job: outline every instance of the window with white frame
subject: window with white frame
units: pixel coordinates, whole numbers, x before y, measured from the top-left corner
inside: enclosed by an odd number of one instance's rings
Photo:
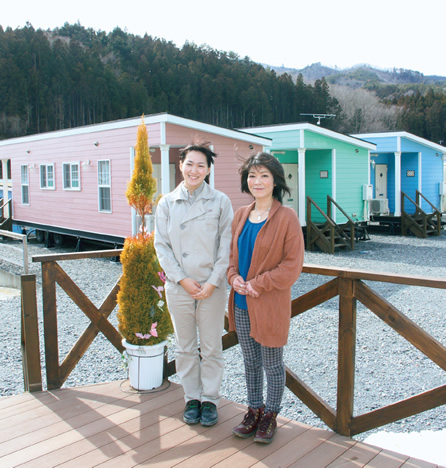
[[[24,205],[28,205],[29,203],[29,181],[28,166],[26,165],[21,165],[21,186],[22,204]]]
[[[50,164],[46,165],[42,164],[40,166],[40,188],[43,189],[55,189],[54,170],[54,164]]]
[[[110,160],[98,160],[98,189],[99,207],[99,211],[106,212],[111,212],[111,187],[110,164]]]
[[[63,163],[63,186],[65,190],[80,190],[80,172],[79,168],[80,166],[78,161],[74,163]]]

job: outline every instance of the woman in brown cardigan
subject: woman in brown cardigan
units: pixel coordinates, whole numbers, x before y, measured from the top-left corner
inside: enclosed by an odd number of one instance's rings
[[[234,436],[245,438],[255,433],[254,442],[271,443],[277,428],[276,418],[279,411],[285,386],[285,368],[283,360],[283,347],[287,342],[291,313],[291,287],[298,278],[302,269],[304,254],[304,244],[302,230],[295,211],[282,205],[282,199],[285,192],[290,193],[285,181],[283,168],[276,158],[266,153],[259,153],[247,159],[240,168],[242,192],[253,194],[254,202],[237,210],[232,225],[232,237],[229,266],[227,273],[228,282],[232,287],[228,306],[230,330],[236,330],[243,354],[248,398],[248,411],[241,423],[233,429]],[[265,370],[267,384],[267,393],[265,405],[263,401],[263,374]]]

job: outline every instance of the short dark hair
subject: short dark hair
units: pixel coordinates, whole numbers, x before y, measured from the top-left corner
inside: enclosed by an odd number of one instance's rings
[[[188,153],[192,151],[196,151],[200,152],[205,155],[207,162],[208,169],[214,163],[214,159],[218,155],[210,149],[211,142],[206,142],[198,139],[194,139],[194,141],[189,145],[181,149],[180,148],[179,158],[180,162],[184,162],[185,159]],[[205,180],[209,185],[209,176],[206,176]]]
[[[244,160],[239,170],[241,177],[241,189],[242,193],[251,193],[249,189],[247,180],[249,172],[253,167],[264,167],[270,171],[273,176],[274,182],[273,197],[281,203],[286,192],[291,196],[291,192],[286,182],[283,168],[280,162],[275,157],[268,153],[262,152],[254,154]]]

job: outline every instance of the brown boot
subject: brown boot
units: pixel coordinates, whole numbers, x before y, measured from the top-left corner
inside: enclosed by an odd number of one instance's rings
[[[235,435],[242,438],[248,438],[256,431],[258,424],[261,419],[263,415],[264,407],[262,407],[255,409],[248,407],[248,411],[245,415],[242,423],[235,427],[232,432]]]
[[[272,442],[275,433],[277,428],[277,423],[276,419],[278,412],[269,412],[264,414],[258,425],[254,441],[255,442],[263,443],[268,444]]]

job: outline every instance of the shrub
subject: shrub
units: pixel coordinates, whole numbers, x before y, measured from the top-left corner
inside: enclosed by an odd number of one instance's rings
[[[141,232],[126,239],[121,257],[123,270],[118,297],[118,327],[121,334],[128,343],[138,345],[153,345],[165,340],[169,334],[173,333],[173,329],[165,298],[164,284],[165,278],[159,263],[154,246],[154,235],[146,230],[145,223],[146,215],[151,213],[154,202],[153,198],[156,191],[156,180],[153,176],[153,169],[149,151],[147,130],[143,120],[138,129],[134,168],[131,181],[129,182],[126,194],[129,203],[136,211],[141,220]]]

